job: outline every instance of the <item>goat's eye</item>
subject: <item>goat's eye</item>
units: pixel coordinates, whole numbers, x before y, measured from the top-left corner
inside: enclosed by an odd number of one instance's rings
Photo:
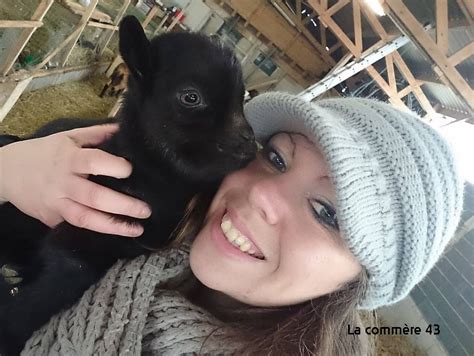
[[[187,107],[193,107],[197,106],[201,104],[201,97],[197,91],[188,91],[188,92],[181,94],[179,99],[182,104]]]

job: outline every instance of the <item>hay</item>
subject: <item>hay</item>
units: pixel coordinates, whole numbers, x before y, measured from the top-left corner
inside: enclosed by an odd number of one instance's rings
[[[76,118],[106,118],[117,98],[105,97],[101,99],[98,95],[108,79],[104,76],[96,76],[83,81],[70,82],[33,91],[23,94],[6,117],[0,124],[0,134],[11,134],[21,136],[31,134],[38,128],[47,122],[57,118],[65,117]]]

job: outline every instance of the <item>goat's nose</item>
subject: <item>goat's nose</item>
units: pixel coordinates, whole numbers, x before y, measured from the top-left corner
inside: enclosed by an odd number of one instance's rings
[[[253,141],[255,140],[255,136],[253,131],[251,127],[250,126],[246,126],[248,127],[243,128],[240,133],[240,137],[247,141]]]
[[[244,139],[248,141],[253,140],[254,140],[254,135],[252,131],[246,131],[248,132],[243,132],[239,135]]]

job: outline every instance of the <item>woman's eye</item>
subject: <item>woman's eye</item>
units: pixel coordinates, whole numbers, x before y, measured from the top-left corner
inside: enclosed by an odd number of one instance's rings
[[[311,200],[310,204],[314,214],[317,220],[324,224],[329,226],[339,231],[339,226],[337,220],[337,216],[335,210],[328,205],[318,200]]]
[[[190,91],[180,95],[180,101],[184,106],[188,107],[192,107],[200,105],[201,101],[201,97],[197,91]]]
[[[263,150],[264,152],[265,157],[273,167],[275,167],[278,171],[283,172],[285,172],[287,168],[285,161],[283,159],[276,149],[275,149],[270,145],[266,145]]]

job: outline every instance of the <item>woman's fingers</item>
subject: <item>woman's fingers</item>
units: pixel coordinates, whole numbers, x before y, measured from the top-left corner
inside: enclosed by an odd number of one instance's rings
[[[91,208],[95,210],[99,210],[107,213],[123,215],[138,218],[148,218],[151,214],[150,210],[144,202],[132,197],[95,183],[80,177],[72,177],[67,188],[67,197],[72,200],[80,204]]]
[[[68,199],[64,199],[62,203],[64,205],[61,209],[65,220],[71,224],[81,228],[96,231],[101,233],[117,235],[129,237],[139,237],[143,232],[143,227],[137,224],[132,224],[121,221],[108,214],[92,209]]]
[[[71,161],[71,171],[77,174],[84,174],[101,175],[114,177],[119,179],[128,177],[132,171],[132,166],[128,161],[121,157],[116,156],[99,149],[85,148],[77,151]]]
[[[103,142],[109,138],[115,133],[117,132],[119,128],[118,124],[105,124],[103,125],[99,125],[76,129],[71,130],[67,132],[67,136],[74,140],[79,146],[96,146]]]

